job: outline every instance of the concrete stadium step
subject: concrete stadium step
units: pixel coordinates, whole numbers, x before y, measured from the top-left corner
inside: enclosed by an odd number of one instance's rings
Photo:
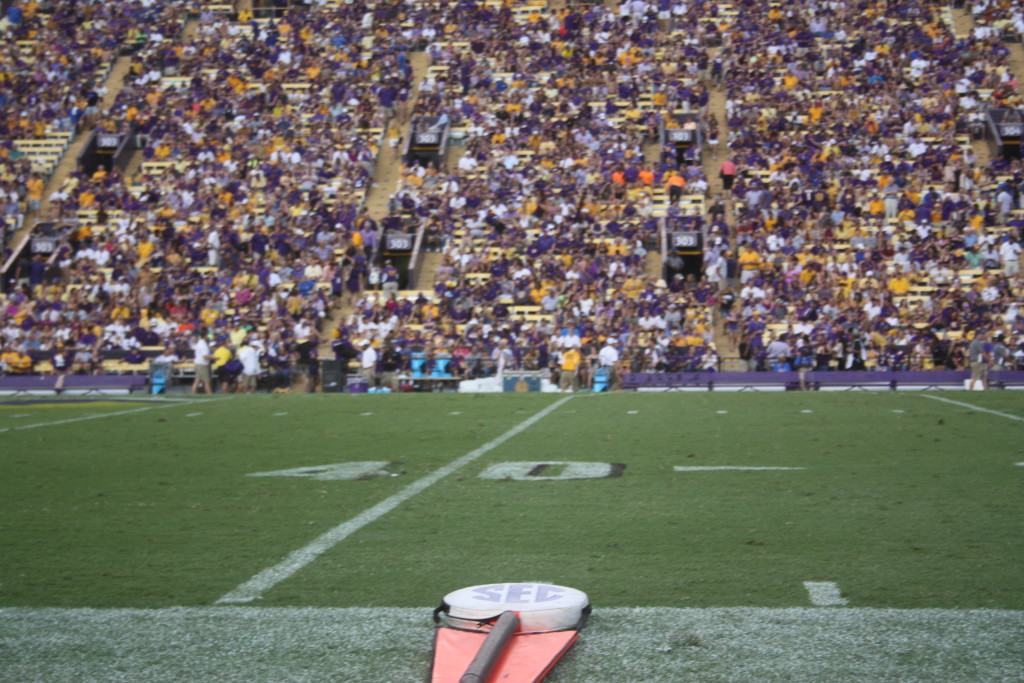
[[[441,264],[444,256],[439,252],[424,252],[421,256],[420,266],[417,274],[415,283],[410,283],[411,288],[420,289],[431,289],[434,283],[437,271]]]
[[[386,139],[378,155],[377,165],[366,200],[366,207],[372,217],[378,221],[387,215],[387,205],[390,195],[396,191],[402,168],[400,153],[400,147],[392,149]],[[417,86],[425,77],[429,63],[428,55],[423,51],[410,53],[410,63],[413,68],[413,83]],[[404,118],[397,112],[386,130],[390,133],[392,126],[397,124],[403,141],[408,138],[411,120],[411,116]],[[415,90],[410,97],[407,111],[411,111],[416,95]]]
[[[644,269],[645,273],[648,277],[652,277],[656,279],[661,279],[663,276],[663,264],[661,254],[656,251],[649,251],[645,257],[645,265]]]

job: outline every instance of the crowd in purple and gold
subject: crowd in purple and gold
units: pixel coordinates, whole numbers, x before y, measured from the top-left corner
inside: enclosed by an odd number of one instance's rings
[[[721,367],[714,326],[753,370],[779,368],[810,354],[819,369],[920,369],[964,366],[966,343],[978,328],[1000,334],[1012,357],[1024,331],[1019,268],[1024,172],[1019,160],[979,159],[972,147],[988,106],[1019,107],[1020,91],[1005,42],[1020,16],[1014,3],[979,1],[970,8],[982,29],[958,36],[949,6],[923,0],[849,4],[736,2],[708,5],[668,0],[629,0],[612,7],[575,5],[554,12],[541,5],[473,2],[370,5],[357,0],[265,18],[204,13],[193,36],[140,41],[145,16],[180,17],[159,3],[142,3],[119,19],[108,40],[81,49],[92,57],[130,42],[135,46],[128,75],[111,108],[95,110],[92,125],[133,135],[143,150],[138,172],[75,173],[49,197],[53,219],[68,226],[55,259],[20,260],[3,304],[3,342],[34,357],[167,347],[183,357],[196,330],[221,342],[252,343],[284,363],[307,338],[332,339],[343,357],[368,344],[449,361],[456,376],[474,376],[494,364],[540,370],[559,365],[565,347],[579,348],[588,367],[597,366],[600,347],[617,346],[623,371],[710,370]],[[400,129],[412,119],[449,131],[449,158],[433,164],[404,159],[385,217],[375,221],[363,208],[378,162],[397,163]],[[382,230],[420,232],[424,248],[438,252],[437,277],[413,293],[398,292],[398,272],[378,254]],[[661,268],[662,229],[705,232],[703,273]],[[659,148],[661,130],[696,123],[702,128],[704,149]],[[342,301],[355,307],[335,331],[321,324]],[[428,73],[414,83],[410,54],[422,50],[430,57]],[[59,126],[64,109],[42,107],[32,117]],[[708,109],[713,92],[725,95],[725,117],[719,121]],[[705,170],[713,165],[725,189],[713,194]],[[60,30],[61,21],[37,19],[39,30]]]

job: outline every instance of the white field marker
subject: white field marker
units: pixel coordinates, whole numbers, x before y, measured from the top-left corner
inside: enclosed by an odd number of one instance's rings
[[[839,606],[848,604],[848,600],[842,597],[838,585],[833,582],[805,582],[803,584],[809,595],[812,604],[819,607],[834,606]]]
[[[1024,467],[1024,462],[1020,462],[1016,463],[1016,466],[1019,466]]]
[[[10,416],[13,418],[23,418],[31,416],[28,414],[18,414],[20,415],[16,415]]]
[[[632,414],[637,414],[640,412],[637,410],[630,410],[626,412],[628,413],[626,414],[634,415]]]
[[[306,477],[320,481],[350,481],[388,475],[386,469],[390,462],[386,461],[369,461],[365,462],[351,462],[330,464],[318,466],[309,466],[273,471],[253,473],[244,475],[250,477]]]
[[[807,467],[786,467],[764,466],[674,466],[674,471],[706,471],[729,470],[745,470],[760,471],[783,470],[803,470]]]
[[[899,409],[895,409],[891,412],[898,414],[902,414],[906,411]]]
[[[200,412],[196,412],[194,413],[190,413],[185,415],[185,417],[193,417],[200,416],[204,413]]]
[[[396,493],[354,517],[330,529],[302,548],[292,552],[277,564],[260,572],[216,601],[217,604],[236,603],[247,603],[260,598],[263,593],[300,570],[352,534],[374,521],[392,511],[404,502],[450,474],[474,461],[530,427],[574,397],[568,396],[553,403],[492,440],[415,481]]]
[[[462,414],[461,411],[453,411],[449,413],[449,415],[454,416],[460,415]]]
[[[371,412],[364,412],[359,415],[363,416],[371,416],[374,414]]]
[[[188,403],[180,402],[162,404],[109,413],[64,419],[48,422],[4,428],[0,428],[0,433],[11,431],[54,426],[62,424],[74,423],[88,420],[132,414],[146,411],[192,404],[196,401],[189,401]],[[219,400],[217,399],[206,399],[209,400]]]
[[[926,398],[964,407],[977,411],[995,415],[1017,421],[1024,422],[1024,417],[993,410],[967,403],[925,393],[916,394]]]
[[[808,414],[813,413],[813,410],[808,409],[804,409],[800,412],[803,413]]]
[[[730,411],[724,410],[719,410],[715,412],[718,414],[726,414]]]
[[[279,416],[285,416],[289,414],[286,412],[278,412],[280,413],[275,413],[272,415],[276,417]]]

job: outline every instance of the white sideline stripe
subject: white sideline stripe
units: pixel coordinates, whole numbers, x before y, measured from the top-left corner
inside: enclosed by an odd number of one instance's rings
[[[674,466],[674,471],[704,471],[727,470],[755,470],[759,471],[768,470],[803,470],[807,467],[786,467],[764,466]]]
[[[470,463],[522,432],[573,398],[569,396],[558,400],[489,442],[415,481],[391,496],[349,520],[345,521],[324,533],[302,548],[292,552],[279,563],[260,572],[216,601],[217,604],[250,602],[261,597],[263,593],[309,564],[322,554],[355,532],[398,507],[402,503],[453,472]]]
[[[845,607],[733,608],[597,607],[591,623],[581,634],[581,650],[557,663],[557,679],[566,683],[592,683],[596,681],[641,681],[645,683],[677,683],[681,681],[1020,681],[1024,611],[981,609],[896,609]],[[435,633],[430,604],[414,608],[360,608],[224,606],[129,609],[0,608],[0,640],[5,646],[1,677],[6,681],[351,681],[424,681],[428,666],[428,654]]]
[[[177,402],[173,403],[167,403],[160,405],[150,406],[115,412],[60,420],[42,423],[5,428],[0,428],[0,433],[11,431],[53,426],[64,424],[136,413],[142,412],[146,411],[192,404],[193,402]]]
[[[971,404],[947,398],[924,393],[917,394],[926,398],[964,407],[977,411],[991,414],[1007,418],[1012,420],[1024,422],[1024,417],[985,408]]]
[[[833,582],[809,582],[805,581],[803,584],[809,595],[812,604],[816,606],[838,606],[848,604],[848,600],[842,597],[838,585]]]

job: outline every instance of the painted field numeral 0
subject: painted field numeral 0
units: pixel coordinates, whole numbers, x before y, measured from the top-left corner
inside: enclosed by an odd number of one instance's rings
[[[477,476],[488,479],[527,481],[544,481],[590,479],[599,479],[621,476],[626,464],[595,462],[537,461],[521,461],[515,462],[498,463],[488,467]]]

